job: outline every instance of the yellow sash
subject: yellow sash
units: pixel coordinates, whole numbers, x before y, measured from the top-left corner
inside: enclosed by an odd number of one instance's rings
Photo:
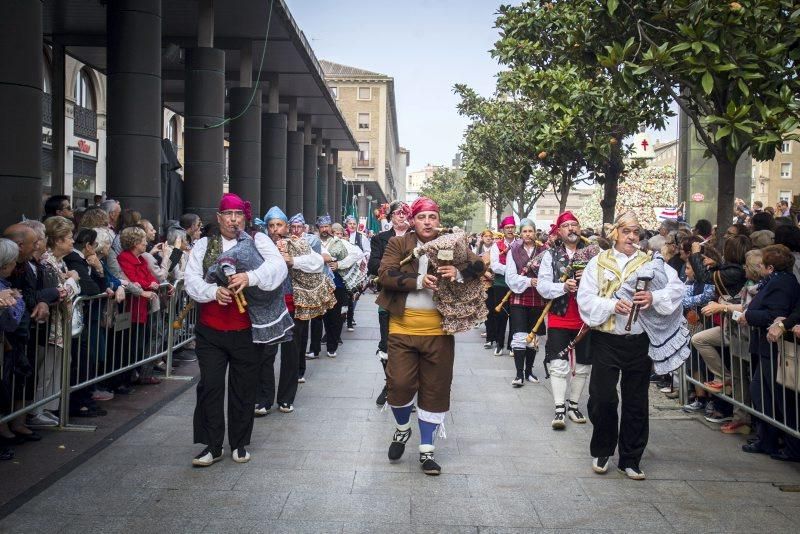
[[[639,268],[650,260],[650,256],[644,252],[638,251],[636,255],[625,266],[621,272],[620,271],[612,248],[602,252],[598,257],[598,278],[599,296],[606,298],[611,298],[616,291],[620,288],[623,282],[639,269]],[[604,332],[613,332],[615,328],[615,322],[616,316],[612,313],[608,320],[597,329]],[[615,276],[611,279],[605,275],[608,270]]]
[[[402,316],[390,315],[389,330],[390,334],[412,335],[419,336],[427,336],[444,335],[441,325],[442,320],[442,316],[436,309],[428,310],[409,309],[407,308]]]

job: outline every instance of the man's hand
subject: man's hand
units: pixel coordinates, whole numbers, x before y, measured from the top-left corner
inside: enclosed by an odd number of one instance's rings
[[[583,270],[584,269],[580,269],[575,271],[575,281],[578,282],[579,282],[582,276]]]
[[[768,329],[766,337],[769,342],[776,342],[780,340],[784,332],[784,331],[777,323],[773,323]]]
[[[444,279],[455,280],[457,276],[458,272],[455,266],[449,265],[441,266],[437,269],[437,273]]]
[[[239,293],[245,288],[249,286],[249,278],[247,272],[241,273],[236,273],[228,277],[228,289],[235,293]]]
[[[219,287],[216,292],[216,296],[215,296],[217,303],[223,306],[230,304],[233,300],[233,293],[230,289],[223,287]]]
[[[624,299],[621,299],[617,301],[614,309],[615,313],[622,315],[627,315],[631,312],[632,306],[631,302]]]
[[[49,308],[47,304],[43,302],[38,302],[31,313],[31,318],[38,322],[42,322],[46,321],[50,314]]]
[[[429,289],[435,291],[439,288],[437,286],[438,280],[436,276],[430,274],[426,274],[423,278],[422,287],[425,289]]]
[[[536,288],[538,284],[538,278],[532,278],[530,282],[530,286]]]
[[[333,261],[333,257],[329,254],[326,252],[324,252],[320,255],[322,255],[323,259],[326,263],[332,262]]]
[[[171,285],[168,285],[167,294],[170,298],[171,297],[175,294],[175,286]]]
[[[125,290],[123,286],[121,286],[117,288],[117,289],[114,296],[117,303],[121,303],[124,302],[126,295]]]
[[[633,299],[633,303],[640,306],[640,310],[646,310],[651,306],[653,299],[652,293],[649,291],[637,291],[634,295]]]
[[[748,324],[745,313],[742,313],[737,320],[738,324],[742,326],[748,326]]]
[[[329,268],[333,270],[338,270],[338,261],[329,261],[328,264]]]
[[[281,254],[288,267],[292,267],[293,265],[293,258],[286,252],[281,252]]]
[[[576,292],[578,288],[577,281],[574,279],[569,279],[564,282],[564,288],[565,292],[572,293]]]

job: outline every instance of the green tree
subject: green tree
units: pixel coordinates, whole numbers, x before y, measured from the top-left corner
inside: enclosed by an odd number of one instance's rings
[[[530,0],[518,6],[501,6],[496,23],[501,35],[491,53],[509,70],[500,73],[498,81],[499,90],[515,94],[531,103],[530,125],[541,157],[541,164],[559,178],[555,188],[563,208],[570,187],[578,177],[594,180],[605,187],[601,203],[605,222],[613,219],[619,180],[625,170],[624,156],[632,147],[623,145],[622,140],[636,132],[642,124],[660,128],[669,114],[668,98],[658,92],[656,83],[643,83],[634,88],[625,87],[610,70],[602,64],[591,46],[602,46],[604,35],[584,35],[588,27],[586,18],[591,12],[592,0],[544,2]]]
[[[435,171],[431,178],[427,180],[421,189],[419,194],[430,198],[438,203],[440,208],[440,218],[442,225],[447,227],[458,226],[463,226],[465,221],[471,220],[474,212],[481,204],[467,192],[462,173],[456,169],[440,168]]]

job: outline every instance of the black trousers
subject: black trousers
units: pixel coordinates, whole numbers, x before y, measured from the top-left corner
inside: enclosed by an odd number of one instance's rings
[[[380,337],[378,345],[378,350],[388,353],[388,336],[390,315],[388,311],[381,309],[380,308],[378,312],[379,318],[379,327]]]
[[[293,404],[298,388],[298,352],[296,339],[291,340],[280,344],[281,357],[277,397],[277,403]],[[256,404],[271,407],[276,399],[274,364],[278,349],[278,345],[263,346],[263,359],[260,367],[258,388],[256,398]]]
[[[228,371],[228,441],[232,449],[248,445],[252,434],[255,401],[262,356],[262,348],[252,342],[252,334],[250,329],[238,331],[222,332],[198,324],[195,329],[196,339],[196,351],[200,372],[200,380],[197,386],[197,403],[194,414],[194,442],[205,444],[218,451],[222,448],[225,431],[224,403],[225,399],[225,376]]]
[[[590,445],[590,452],[593,457],[612,457],[618,444],[619,450],[619,468],[638,467],[648,440],[649,427],[648,400],[649,384],[652,362],[648,355],[649,341],[646,334],[624,336],[595,331],[591,337],[592,368],[589,389],[588,413],[593,429]],[[617,411],[619,400],[616,386],[622,375],[620,385],[622,406],[620,419]]]
[[[510,338],[513,334],[523,332],[527,335],[531,330],[540,316],[543,310],[541,307],[530,307],[518,305],[512,305],[510,308]],[[535,360],[537,350],[527,346],[524,348],[513,348],[517,378],[523,378],[531,374]],[[543,335],[547,332],[543,321],[537,331],[537,335]]]
[[[309,332],[309,320],[301,320],[294,317],[294,324],[293,335],[296,342],[298,354],[298,377],[304,376],[306,369],[306,365],[305,354],[307,349]]]
[[[356,301],[354,293],[350,292],[346,292],[347,298],[346,304],[348,308],[346,318],[348,328],[353,328],[355,305],[356,307]]]
[[[496,342],[497,346],[501,348],[510,348],[510,340],[511,334],[509,331],[509,339],[506,341],[506,329],[509,322],[510,310],[507,302],[499,313],[495,311],[496,306],[500,303],[507,292],[509,288],[502,286],[493,285],[488,291],[489,317],[487,321],[487,331],[486,342]]]
[[[318,355],[321,351],[322,326],[325,326],[327,351],[331,353],[336,351],[340,341],[343,322],[341,315],[342,308],[346,300],[347,293],[344,287],[339,287],[335,288],[336,305],[325,313],[322,318],[316,318],[311,320],[310,351]]]

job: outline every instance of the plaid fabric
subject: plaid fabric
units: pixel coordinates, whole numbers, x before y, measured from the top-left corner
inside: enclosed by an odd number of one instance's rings
[[[519,305],[527,307],[543,307],[546,302],[534,288],[529,288],[524,293],[520,294],[512,293],[510,300],[511,305]]]

